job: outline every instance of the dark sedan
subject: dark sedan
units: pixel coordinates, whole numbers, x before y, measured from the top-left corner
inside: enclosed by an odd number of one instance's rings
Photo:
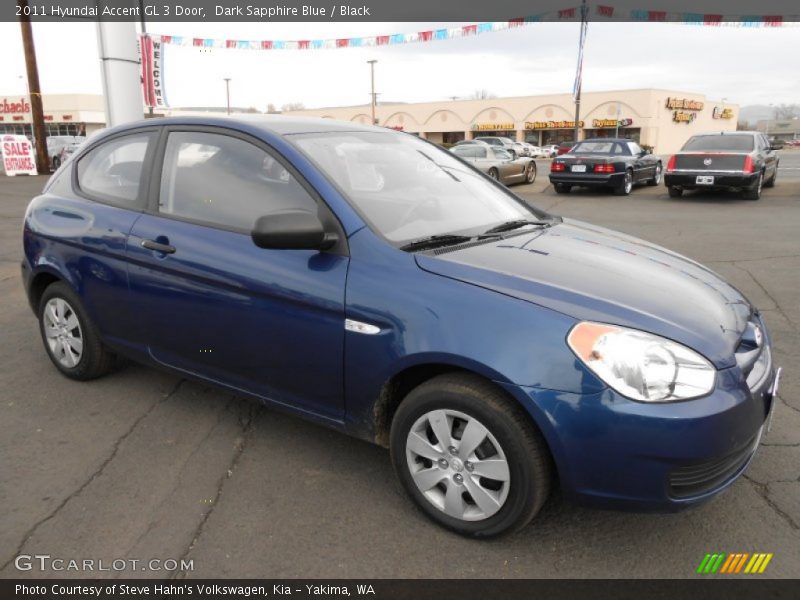
[[[618,195],[629,195],[635,184],[644,183],[651,185],[657,185],[661,182],[662,166],[660,159],[643,149],[633,140],[621,138],[599,138],[585,140],[576,144],[569,152],[553,160],[549,178],[557,193],[568,193],[573,186],[594,187],[609,187]]]
[[[680,197],[684,190],[701,189],[720,189],[732,191],[740,191],[745,199],[758,200],[764,186],[771,187],[775,184],[779,161],[775,145],[771,143],[764,134],[757,132],[738,132],[695,135],[690,138],[678,153],[669,159],[665,175],[665,183],[671,197]]]

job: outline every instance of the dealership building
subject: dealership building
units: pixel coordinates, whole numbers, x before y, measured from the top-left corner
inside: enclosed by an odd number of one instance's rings
[[[376,108],[376,122],[381,126],[411,133],[438,143],[453,143],[478,136],[500,135],[540,145],[574,141],[575,104],[570,93],[519,97],[415,103],[379,104]],[[582,93],[579,138],[618,135],[631,138],[661,154],[675,152],[694,133],[711,131],[735,131],[739,106],[710,99],[699,93],[657,89],[637,89]],[[89,134],[105,126],[104,103],[101,95],[80,94],[42,95],[47,135],[68,135]],[[0,95],[0,133],[13,133],[33,136],[30,102],[27,96]],[[370,105],[283,112],[283,114],[321,117],[367,124],[371,121]],[[205,112],[195,109],[167,108],[158,110],[157,116],[199,115]]]
[[[478,136],[499,135],[540,145],[574,141],[575,105],[570,93],[519,97],[398,104],[379,104],[376,108],[376,121],[379,125],[416,134],[436,143],[453,143]],[[655,89],[637,89],[582,93],[579,127],[579,139],[618,135],[631,138],[661,154],[677,151],[690,136],[700,132],[737,130],[738,105],[708,99],[702,94],[683,91]],[[369,124],[372,110],[368,105],[287,112],[283,114],[314,116]]]
[[[44,94],[42,98],[46,135],[79,135],[88,134],[105,127],[105,118],[103,96],[95,94]],[[0,95],[0,134],[15,134],[33,137],[30,98],[26,95]]]

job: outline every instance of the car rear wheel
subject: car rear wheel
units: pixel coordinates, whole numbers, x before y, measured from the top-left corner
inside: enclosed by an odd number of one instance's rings
[[[626,196],[630,194],[633,188],[633,174],[631,170],[626,170],[625,174],[620,183],[615,186],[614,191],[615,195]]]
[[[668,189],[669,196],[673,198],[678,198],[682,196],[683,194],[683,189],[675,186],[669,186]]]
[[[392,422],[390,447],[394,468],[406,491],[428,517],[446,528],[470,537],[493,537],[519,529],[529,523],[542,507],[550,492],[552,465],[548,449],[540,433],[535,429],[521,409],[493,384],[472,375],[448,374],[434,378],[414,389],[401,403]]]
[[[525,176],[526,183],[530,184],[534,183],[537,175],[537,171],[535,162],[531,161],[526,167]]]
[[[777,177],[778,166],[776,163],[775,170],[773,174],[773,175],[768,181],[764,183],[764,187],[774,187]]]
[[[763,171],[759,173],[759,175],[756,184],[750,189],[745,190],[742,194],[743,198],[751,200],[756,200],[760,199],[763,185]]]
[[[489,169],[488,174],[491,178],[497,181],[499,181],[499,173],[497,169],[493,167]]]
[[[553,185],[556,192],[556,193],[561,194],[565,194],[570,192],[572,186],[568,184],[558,183],[557,183]]]
[[[659,161],[656,166],[653,178],[648,181],[648,185],[652,186],[656,186],[661,183],[662,175],[662,165]]]
[[[40,331],[48,356],[59,371],[68,377],[78,380],[90,380],[101,376],[110,371],[114,363],[115,356],[106,350],[100,341],[93,325],[87,317],[78,297],[68,285],[62,282],[56,282],[47,287],[40,301],[38,314],[40,325]]]

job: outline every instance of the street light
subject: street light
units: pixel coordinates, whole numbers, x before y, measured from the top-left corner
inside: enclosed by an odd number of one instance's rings
[[[231,114],[230,97],[230,85],[231,78],[224,78],[224,79],[226,86],[226,94],[227,114],[229,115]]]
[[[768,117],[766,121],[765,130],[765,134],[768,138],[769,132],[769,125],[771,117],[772,111],[770,111],[770,115],[768,115]],[[770,109],[772,109],[774,105],[771,103],[768,105]]]
[[[373,125],[377,124],[376,115],[376,96],[375,89],[374,66],[378,61],[374,59],[366,61],[370,64],[371,84],[371,117]]]

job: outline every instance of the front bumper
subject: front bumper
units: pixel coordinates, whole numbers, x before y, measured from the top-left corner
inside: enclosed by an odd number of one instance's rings
[[[609,389],[594,395],[582,395],[509,385],[505,388],[523,403],[538,423],[552,451],[564,496],[579,503],[609,508],[667,512],[678,510],[706,500],[727,488],[743,473],[756,451],[772,409],[776,372],[771,364],[768,373],[752,391],[738,366],[719,371],[715,390],[704,398],[670,403],[646,403],[632,401]]]
[[[595,173],[591,172],[583,173],[574,173],[566,172],[554,172],[549,174],[549,178],[551,183],[567,184],[576,186],[599,187],[620,185],[625,176],[625,172],[613,173]]]
[[[678,187],[684,189],[748,189],[754,187],[757,183],[759,173],[724,173],[709,171],[682,171],[680,172],[665,172],[664,177],[664,182],[667,187]],[[697,176],[714,176],[714,181],[713,185],[697,184]]]

